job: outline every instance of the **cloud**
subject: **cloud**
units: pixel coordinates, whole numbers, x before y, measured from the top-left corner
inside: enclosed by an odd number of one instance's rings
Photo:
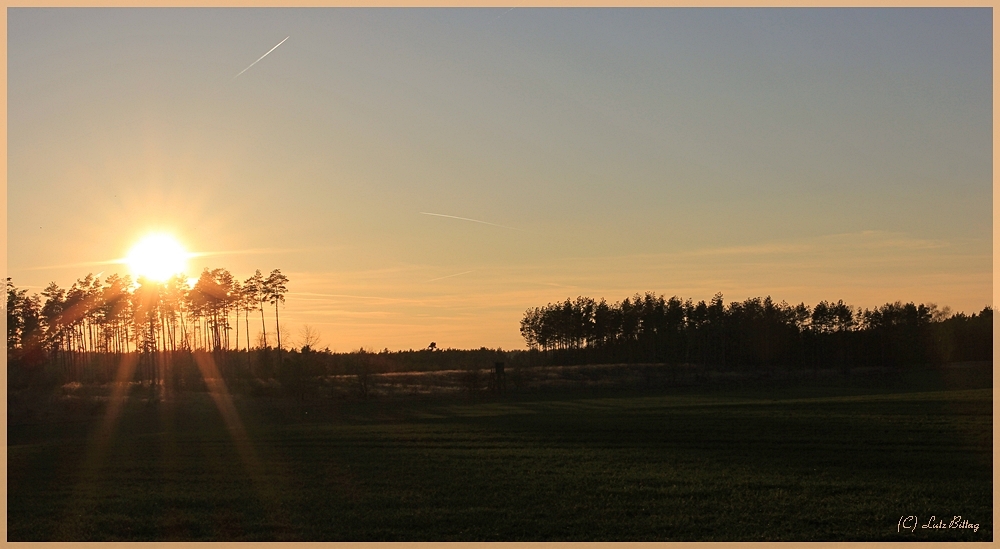
[[[75,268],[81,267],[96,266],[120,264],[126,264],[126,258],[118,258],[116,259],[98,261],[82,262],[66,264],[45,266],[31,267],[24,268],[23,270],[31,271],[40,270],[53,270]]]

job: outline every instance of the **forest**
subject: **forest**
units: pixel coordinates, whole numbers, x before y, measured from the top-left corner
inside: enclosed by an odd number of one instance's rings
[[[872,309],[852,307],[841,300],[835,302],[821,301],[812,308],[802,303],[794,306],[759,296],[725,305],[721,292],[708,302],[644,293],[611,304],[584,297],[526,310],[520,330],[529,348],[542,350],[554,364],[639,362],[706,365],[727,369],[764,368],[812,368],[899,367],[992,359],[992,307],[969,316],[932,305],[892,302]]]
[[[811,307],[757,297],[725,304],[721,292],[706,302],[645,292],[614,303],[583,296],[526,310],[519,326],[528,350],[476,349],[440,349],[433,343],[421,350],[372,352],[363,348],[346,354],[314,349],[315,341],[307,336],[298,349],[282,344],[278,308],[286,298],[288,278],[277,268],[265,277],[259,269],[242,283],[224,268],[205,269],[197,280],[176,276],[162,283],[113,274],[102,280],[90,273],[65,289],[52,282],[39,294],[30,294],[7,278],[7,319],[8,381],[11,388],[68,383],[107,383],[119,377],[123,357],[133,357],[129,381],[167,382],[178,388],[201,385],[206,376],[195,359],[199,353],[211,356],[216,375],[229,379],[276,380],[285,385],[303,385],[324,376],[451,370],[486,369],[501,361],[513,366],[608,364],[643,364],[690,365],[725,371],[815,369],[894,368],[992,359],[992,307],[967,316],[933,304],[887,303],[873,309],[856,308],[842,301],[822,301]],[[257,341],[250,341],[251,323],[261,326]]]
[[[274,305],[273,335],[278,349],[282,348],[278,305],[286,300],[288,278],[277,268],[266,277],[258,270],[241,284],[227,269],[206,269],[192,284],[183,275],[177,275],[162,283],[141,278],[135,281],[128,276],[110,275],[103,280],[92,274],[77,280],[67,290],[52,282],[39,294],[28,294],[27,290],[18,288],[7,278],[7,332],[8,380],[11,385],[62,382],[109,382],[123,356],[137,356],[136,380],[164,380],[166,371],[192,352],[209,352],[224,359],[226,352],[244,349],[248,357],[251,349],[270,350],[265,310]],[[256,326],[258,312],[261,330],[259,340],[252,345],[249,337],[251,317]]]

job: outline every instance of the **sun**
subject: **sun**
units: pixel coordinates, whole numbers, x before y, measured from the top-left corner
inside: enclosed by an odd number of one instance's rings
[[[182,245],[172,236],[164,233],[156,233],[145,236],[132,247],[125,260],[134,276],[160,282],[165,281],[175,274],[182,274],[186,269],[189,255]]]

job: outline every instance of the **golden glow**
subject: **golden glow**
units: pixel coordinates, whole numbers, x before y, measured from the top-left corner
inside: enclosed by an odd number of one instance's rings
[[[126,262],[134,276],[147,278],[155,281],[162,282],[174,275],[183,273],[186,269],[187,265],[188,254],[182,245],[173,237],[167,234],[159,233],[146,236],[133,246],[126,257]]]

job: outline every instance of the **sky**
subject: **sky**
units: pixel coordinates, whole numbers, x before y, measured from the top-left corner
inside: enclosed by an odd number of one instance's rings
[[[189,275],[222,266],[241,279],[278,268],[290,279],[281,317],[283,340],[309,324],[331,350],[438,348],[524,348],[518,325],[526,309],[582,295],[614,302],[641,291],[706,301],[719,291],[727,302],[765,295],[794,304],[838,299],[866,308],[900,300],[935,304],[971,314],[992,303],[992,20],[991,9],[415,8],[208,9],[8,8],[7,272],[17,286],[37,293],[52,280],[65,288],[88,273],[128,272],[114,262],[148,231],[169,232],[198,256],[189,262]]]

